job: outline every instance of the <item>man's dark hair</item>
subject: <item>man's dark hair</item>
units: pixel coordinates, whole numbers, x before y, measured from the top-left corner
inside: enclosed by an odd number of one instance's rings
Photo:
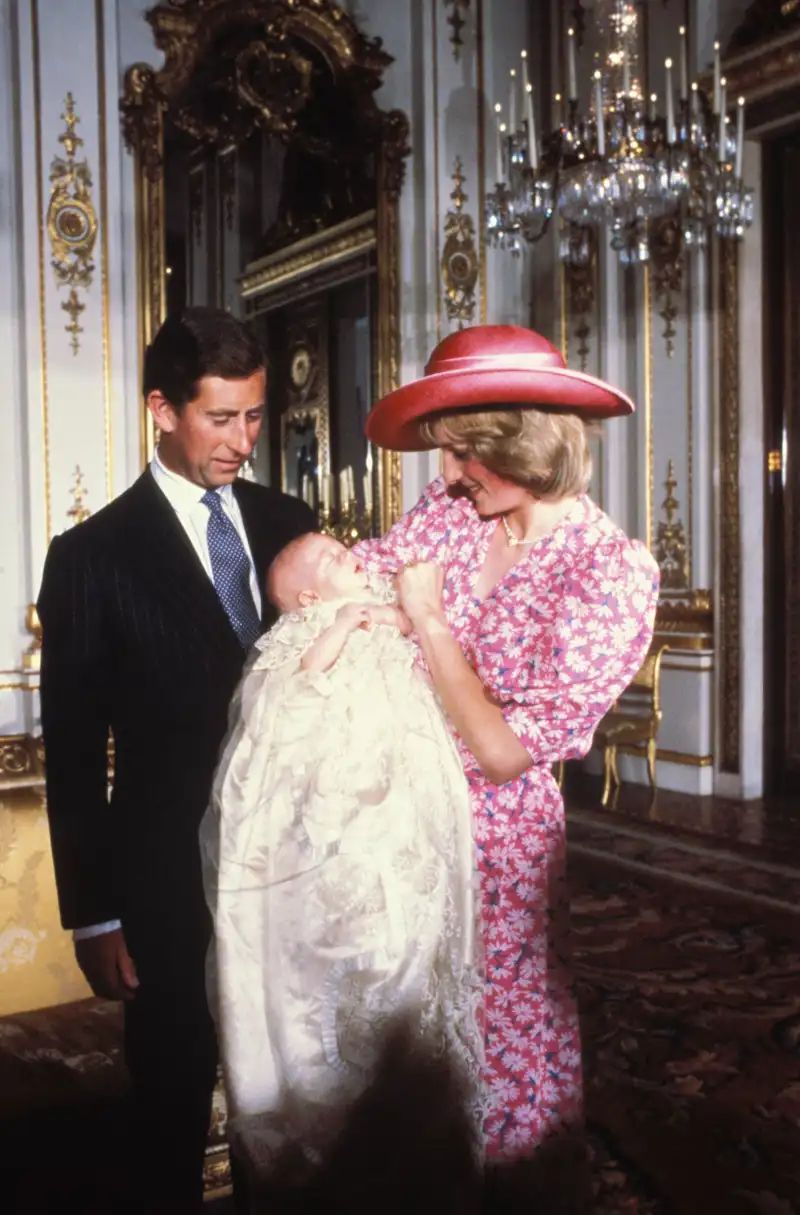
[[[143,371],[143,393],[146,398],[152,391],[160,391],[175,410],[179,411],[199,394],[199,380],[212,375],[224,379],[246,379],[266,366],[265,354],[257,338],[250,328],[225,310],[209,307],[192,307],[166,319],[145,352]]]

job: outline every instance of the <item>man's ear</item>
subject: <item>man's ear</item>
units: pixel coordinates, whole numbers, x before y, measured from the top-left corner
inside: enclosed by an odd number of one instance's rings
[[[320,602],[320,597],[318,593],[314,591],[301,591],[298,596],[298,600],[301,606],[304,607]]]
[[[146,404],[157,426],[161,432],[170,433],[175,430],[178,418],[178,413],[160,390],[152,390],[146,398]]]

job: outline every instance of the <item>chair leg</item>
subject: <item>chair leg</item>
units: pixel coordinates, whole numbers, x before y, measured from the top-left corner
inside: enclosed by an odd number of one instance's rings
[[[650,785],[654,790],[656,787],[656,764],[657,744],[655,738],[648,740],[647,749],[647,762]]]
[[[616,745],[611,750],[611,767],[613,782],[618,790],[621,786],[621,780],[618,769],[618,755]]]
[[[604,783],[601,798],[601,804],[604,808],[607,804],[610,792],[613,771],[614,755],[615,749],[609,746],[605,746],[603,754],[604,766]]]

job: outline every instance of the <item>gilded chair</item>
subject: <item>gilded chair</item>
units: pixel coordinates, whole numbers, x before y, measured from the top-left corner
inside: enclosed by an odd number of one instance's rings
[[[660,682],[662,659],[668,645],[657,643],[651,648],[640,670],[600,723],[595,733],[594,744],[603,748],[604,758],[604,779],[601,805],[606,806],[613,784],[617,789],[621,784],[617,764],[618,747],[644,748],[650,785],[656,789],[657,738],[662,715],[660,704]]]

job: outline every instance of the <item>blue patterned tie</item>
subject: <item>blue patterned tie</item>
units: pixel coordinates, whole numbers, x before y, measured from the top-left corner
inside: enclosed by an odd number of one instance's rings
[[[209,490],[203,495],[202,502],[210,511],[207,529],[207,539],[214,583],[218,596],[243,647],[249,649],[261,632],[261,625],[250,587],[250,562],[241,539],[234,525],[225,512],[221,498],[217,492]]]

